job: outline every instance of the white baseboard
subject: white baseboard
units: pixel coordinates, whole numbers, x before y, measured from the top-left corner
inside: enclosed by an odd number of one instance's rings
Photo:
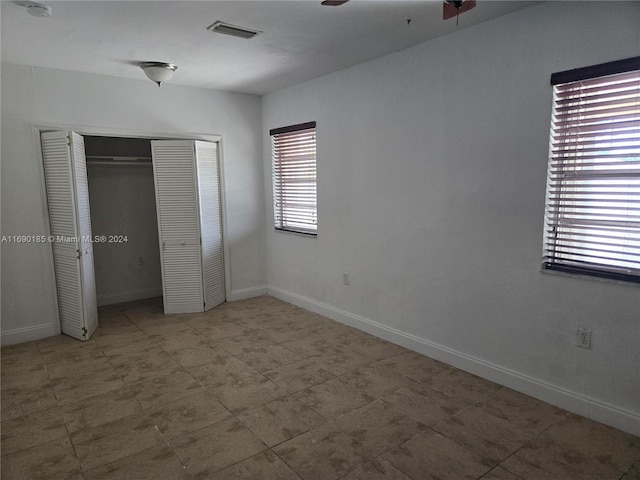
[[[0,337],[0,345],[5,346],[12,345],[41,339],[61,334],[59,324],[55,323],[50,323],[9,330],[3,330]]]
[[[275,297],[373,335],[479,376],[535,398],[635,435],[640,436],[640,414],[620,408],[602,401],[566,389],[446,347],[427,340],[384,325],[361,316],[353,314],[330,305],[276,287],[268,286],[268,294]]]
[[[157,297],[163,295],[162,287],[157,287],[153,288],[142,289],[130,292],[120,294],[100,295],[97,296],[97,302],[98,306],[102,306],[115,304]]]
[[[242,289],[232,290],[230,295],[227,298],[228,301],[235,301],[242,300],[259,296],[266,295],[268,290],[267,285],[261,286]]]

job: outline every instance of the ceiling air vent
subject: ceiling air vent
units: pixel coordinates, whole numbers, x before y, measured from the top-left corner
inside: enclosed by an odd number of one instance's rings
[[[219,33],[229,35],[245,39],[249,39],[254,37],[262,31],[254,30],[229,24],[219,21],[218,21],[206,28],[212,32]]]

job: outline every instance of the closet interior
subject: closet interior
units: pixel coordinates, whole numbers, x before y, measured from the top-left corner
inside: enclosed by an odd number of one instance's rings
[[[150,139],[94,136],[84,136],[86,159],[92,236],[105,241],[94,241],[93,246],[97,301],[99,306],[162,296],[162,280],[151,144]]]

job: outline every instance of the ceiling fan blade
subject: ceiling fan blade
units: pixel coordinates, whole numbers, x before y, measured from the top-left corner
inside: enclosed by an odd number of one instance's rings
[[[468,0],[460,2],[460,6],[458,9],[453,1],[448,2],[446,1],[443,2],[443,19],[446,20],[452,18],[469,10],[476,6],[476,0]]]
[[[322,5],[327,6],[339,6],[347,2],[349,0],[323,0],[321,3]]]

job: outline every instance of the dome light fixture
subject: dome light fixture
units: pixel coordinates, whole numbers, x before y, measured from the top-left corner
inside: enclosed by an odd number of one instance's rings
[[[162,62],[157,62],[141,62],[139,65],[147,77],[154,82],[160,87],[165,82],[171,79],[175,71],[178,67],[174,64]]]
[[[35,2],[26,2],[21,5],[26,7],[28,13],[34,17],[43,18],[51,17],[52,13],[52,9],[50,6],[42,4]]]

